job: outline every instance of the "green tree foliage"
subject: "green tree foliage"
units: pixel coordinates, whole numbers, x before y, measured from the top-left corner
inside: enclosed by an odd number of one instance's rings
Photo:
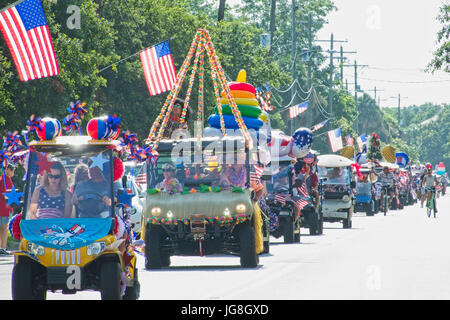
[[[442,25],[442,29],[437,33],[437,39],[438,49],[435,51],[434,56],[429,66],[433,71],[438,70],[442,70],[450,73],[450,5],[447,1],[447,3],[443,3],[438,16],[437,19]]]

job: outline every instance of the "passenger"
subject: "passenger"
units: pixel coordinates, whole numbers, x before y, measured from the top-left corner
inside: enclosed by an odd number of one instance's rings
[[[220,177],[219,184],[222,187],[226,189],[230,189],[233,187],[238,187],[243,188],[247,179],[246,174],[246,169],[244,164],[236,164],[230,165],[224,168]]]
[[[86,180],[75,186],[73,201],[79,210],[80,217],[93,216],[99,216],[104,218],[110,216],[110,208],[112,204],[111,196],[111,186],[107,183],[102,171],[98,166],[89,168],[89,175],[90,179]],[[98,200],[94,210],[89,210],[81,203],[79,202],[88,200]]]
[[[50,172],[45,171],[42,177],[42,185],[38,186],[34,191],[31,200],[30,210],[31,214],[31,219],[68,218],[74,217],[74,213],[72,203],[72,194],[68,189],[67,175],[64,166],[59,162],[55,162],[50,168]]]
[[[328,180],[329,178],[329,183],[334,183],[341,184],[346,182],[345,179],[342,168],[336,167],[331,171],[329,169],[327,176]]]
[[[165,163],[162,168],[163,170],[164,180],[157,184],[155,188],[159,189],[164,192],[174,192],[174,190],[181,192],[183,189],[181,184],[178,179],[175,178],[175,167],[174,165],[170,163]]]
[[[86,164],[82,163],[76,166],[74,172],[74,182],[72,186],[72,193],[74,190],[76,185],[77,185],[80,183],[89,179],[89,168]]]

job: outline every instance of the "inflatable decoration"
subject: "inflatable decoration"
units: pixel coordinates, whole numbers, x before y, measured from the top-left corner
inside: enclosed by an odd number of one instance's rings
[[[438,175],[445,175],[446,171],[446,170],[445,166],[443,162],[440,162],[437,166],[437,170],[436,170]]]
[[[282,157],[286,156],[291,153],[292,143],[293,145],[292,137],[290,136],[285,135],[282,131],[277,130],[272,132],[272,138],[269,144],[270,150],[272,157]]]
[[[60,121],[56,119],[46,117],[41,120],[42,126],[36,128],[37,132],[37,134],[40,140],[45,141],[53,140],[58,136],[62,135],[62,127]]]
[[[8,227],[9,232],[12,237],[17,240],[20,241],[21,237],[20,223],[22,216],[22,214],[16,214],[9,220]]]
[[[248,129],[258,130],[264,125],[263,121],[259,119],[262,111],[258,106],[258,101],[255,95],[255,88],[250,84],[246,83],[246,70],[241,70],[238,75],[236,82],[229,83],[230,92],[241,114],[243,121]],[[225,129],[238,129],[239,125],[233,112],[233,110],[226,96],[225,92],[221,92],[222,99],[220,100]],[[221,119],[218,108],[216,105],[215,113],[208,118],[209,125],[214,128],[221,129]]]
[[[349,159],[353,159],[355,150],[353,146],[347,146],[340,150],[341,155]]]
[[[396,159],[395,152],[395,148],[391,146],[385,146],[381,151],[381,153],[383,157],[387,162],[391,163],[395,163]]]
[[[395,162],[400,168],[404,168],[408,165],[409,161],[409,158],[407,154],[403,152],[400,152],[395,154],[396,162]]]
[[[120,119],[115,116],[110,116],[108,117],[100,117],[94,118],[89,121],[87,125],[87,132],[90,137],[95,140],[100,140],[105,139],[114,140],[119,136],[120,132]]]
[[[308,128],[303,127],[305,128],[300,128],[296,130],[292,136],[292,148],[289,155],[296,158],[302,158],[306,156],[310,151],[312,145],[313,137],[312,131]]]

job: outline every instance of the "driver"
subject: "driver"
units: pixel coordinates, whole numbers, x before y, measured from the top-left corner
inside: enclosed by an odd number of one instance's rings
[[[175,166],[171,163],[166,163],[162,166],[164,179],[159,183],[156,186],[157,189],[159,189],[164,192],[172,192],[175,190],[179,192],[183,190],[182,186],[178,179],[175,178]]]
[[[377,175],[382,185],[382,187],[387,187],[387,192],[389,195],[389,201],[388,205],[390,208],[396,186],[395,177],[393,173],[388,170],[390,169],[386,166],[383,167],[383,171],[381,174],[377,174],[374,170],[373,172],[376,176]],[[383,203],[384,197],[384,189],[382,189],[381,194],[380,203]]]
[[[80,183],[75,186],[73,202],[81,212],[80,213],[80,217],[86,216],[90,216],[95,215],[95,211],[100,211],[99,216],[103,218],[110,216],[110,208],[112,204],[111,197],[110,198],[111,190],[111,186],[106,181],[101,169],[97,166],[96,166],[89,169],[89,179]],[[101,201],[101,205],[95,208],[93,212],[87,212],[88,208],[84,208],[80,201],[91,200],[96,200]]]

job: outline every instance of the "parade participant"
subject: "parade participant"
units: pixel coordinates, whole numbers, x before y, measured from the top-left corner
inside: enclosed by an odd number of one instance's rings
[[[12,255],[7,250],[7,246],[8,228],[7,230],[9,220],[14,210],[9,206],[7,204],[4,196],[0,196],[0,256],[5,255]],[[13,186],[12,178],[14,175],[15,168],[12,164],[8,164],[5,170],[5,174],[0,177],[0,193],[5,193],[9,191]],[[4,188],[6,183],[6,189]]]
[[[437,176],[433,174],[432,170],[432,166],[430,165],[431,166],[427,166],[427,173],[424,177],[423,182],[422,180],[422,185],[425,189],[426,196],[427,198],[427,203],[431,198],[432,189],[435,189],[439,182],[438,181],[436,177]],[[436,214],[438,212],[437,207],[438,206],[435,206],[435,210]],[[423,200],[422,201],[422,208],[423,206]],[[425,196],[424,195],[423,199],[425,198]]]
[[[170,163],[166,163],[162,166],[164,179],[159,183],[156,186],[157,189],[159,189],[164,192],[181,192],[182,188],[181,184],[178,179],[175,178],[175,166]]]
[[[86,164],[82,163],[76,166],[74,172],[74,182],[71,188],[72,193],[77,185],[80,183],[89,179],[89,168]]]
[[[185,101],[176,97],[172,111],[169,117],[169,120],[166,127],[163,135],[163,139],[174,139],[173,133],[178,129],[180,129],[181,117]],[[191,109],[188,107],[186,114],[185,122],[184,123],[182,129],[188,130],[188,125],[191,113]]]
[[[112,201],[110,195],[111,192],[110,187],[107,183],[102,171],[98,166],[96,166],[89,168],[89,179],[75,186],[74,191],[73,203],[78,206],[81,200],[89,200],[93,199],[93,195],[100,195],[102,199],[98,199],[102,202],[102,209],[100,215],[102,217],[106,217],[110,215],[109,209],[112,205]],[[88,212],[83,212],[86,210],[81,210],[80,215],[83,216],[88,214]]]
[[[72,194],[68,189],[68,184],[66,171],[63,165],[59,162],[55,162],[50,168],[50,172],[45,171],[42,177],[42,185],[36,188],[32,196],[30,205],[31,219],[68,218],[74,217],[74,213],[72,203]]]
[[[245,186],[246,176],[246,169],[244,164],[236,164],[228,166],[222,171],[219,182],[219,186],[226,188],[239,187],[241,188]]]
[[[396,185],[395,181],[395,177],[393,173],[388,170],[390,169],[386,166],[383,167],[383,172],[379,174],[377,174],[372,168],[372,173],[378,176],[379,179],[382,185],[382,187],[387,187],[387,191],[389,194],[389,199],[388,206],[390,207],[391,203],[393,199],[394,192]],[[385,194],[384,193],[384,189],[382,189],[381,194],[380,203],[382,204],[385,202],[383,202]]]

